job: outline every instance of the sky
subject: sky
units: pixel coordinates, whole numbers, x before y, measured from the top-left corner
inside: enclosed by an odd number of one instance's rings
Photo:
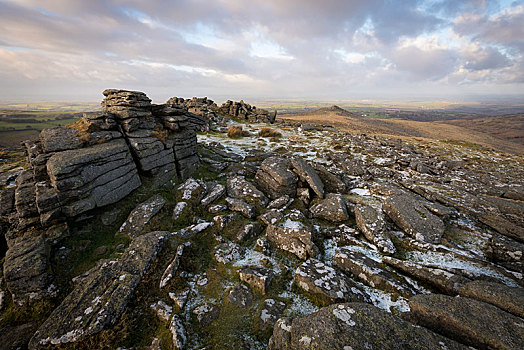
[[[0,101],[100,101],[105,88],[117,88],[143,91],[156,102],[161,103],[171,97],[207,96],[218,101],[231,99],[392,100],[460,100],[486,96],[508,96],[524,102],[524,0],[245,0],[88,0],[0,0]]]

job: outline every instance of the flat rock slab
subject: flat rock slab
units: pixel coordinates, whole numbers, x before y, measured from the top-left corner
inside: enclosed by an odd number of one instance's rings
[[[34,335],[29,344],[29,349],[36,349],[48,346],[79,341],[115,324],[119,319],[123,312],[136,287],[168,237],[169,232],[152,232],[134,239],[125,251],[120,259],[105,262],[91,272],[63,301],[51,314]]]
[[[159,212],[165,204],[165,199],[159,195],[155,195],[146,201],[138,205],[129,215],[126,221],[122,225],[119,230],[119,234],[123,234],[127,235],[132,238],[137,237],[142,231],[151,218]]]
[[[267,199],[263,192],[256,188],[253,184],[248,181],[242,176],[233,176],[235,177],[228,178],[226,186],[227,188],[227,195],[233,198],[237,198],[250,203],[255,203],[259,202],[263,205],[267,203]]]
[[[524,323],[522,319],[504,311],[495,306],[469,298],[459,297],[451,297],[443,295],[432,294],[414,296],[409,302],[411,318],[420,325],[436,331],[465,344],[483,349],[487,348],[502,349],[521,349],[524,342]]]
[[[484,281],[474,281],[464,285],[459,291],[460,296],[468,297],[494,305],[511,313],[517,316],[524,318],[524,288],[520,287],[510,287],[499,283]]]
[[[292,227],[284,227],[271,224],[267,226],[266,233],[266,238],[278,248],[289,252],[301,259],[307,259],[307,257],[315,257],[319,252],[318,248],[312,241],[312,232],[308,229],[302,226]]]
[[[399,349],[436,350],[468,349],[466,347],[431,331],[411,324],[387,312],[368,304],[360,303],[346,303],[344,304],[336,304],[325,307],[316,312],[301,318],[289,319],[280,319],[275,325],[272,338],[269,343],[269,350],[298,349],[330,349],[351,350],[387,349],[395,350]]]
[[[441,269],[426,267],[422,265],[385,256],[383,258],[383,262],[407,274],[431,285],[438,289],[442,292],[451,295],[457,295],[461,287],[471,281],[461,275],[457,275]]]
[[[313,295],[319,299],[320,304],[327,305],[337,302],[352,301],[363,301],[366,299],[364,293],[347,277],[342,273],[316,259],[309,259],[297,268],[295,272],[294,280],[297,285],[306,292]]]
[[[377,212],[374,208],[366,205],[356,205],[354,208],[354,212],[357,225],[367,239],[378,247],[379,250],[386,254],[395,254],[396,249],[389,235],[386,231],[386,225],[383,216]]]
[[[311,206],[310,210],[313,217],[318,218],[332,222],[342,222],[348,220],[349,218],[346,205],[345,200],[342,195],[333,193],[329,193],[331,194],[327,194],[326,198],[318,203]]]
[[[226,188],[224,185],[220,184],[215,184],[205,196],[201,201],[200,204],[206,207],[221,197],[226,193]]]
[[[346,272],[350,273],[359,278],[362,282],[371,286],[385,291],[399,294],[405,297],[410,297],[416,294],[416,293],[407,283],[387,269],[383,267],[376,261],[359,252],[354,251],[349,248],[341,248],[335,255],[333,261],[338,268]]]
[[[292,165],[295,172],[303,182],[307,182],[310,187],[317,196],[324,199],[324,185],[321,179],[313,167],[312,167],[299,156],[292,156],[291,161]]]
[[[278,157],[267,157],[262,163],[255,176],[255,182],[258,188],[259,188],[272,199],[276,199],[284,195],[294,197],[296,193],[298,178],[296,174],[291,170],[292,168],[291,162],[287,159]]]
[[[422,203],[409,195],[396,195],[388,198],[383,204],[382,209],[395,223],[399,227],[406,233],[417,240],[429,243],[439,244],[444,233],[444,223],[440,218],[430,213]]]

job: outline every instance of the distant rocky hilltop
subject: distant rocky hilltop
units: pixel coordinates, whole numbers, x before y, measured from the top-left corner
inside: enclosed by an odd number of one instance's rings
[[[165,104],[155,106],[143,92],[105,90],[102,113],[87,115],[68,127],[43,130],[36,142],[25,141],[26,165],[0,173],[0,232],[7,245],[0,281],[0,345],[7,349],[200,349],[204,348],[263,349],[521,349],[524,342],[524,163],[521,156],[501,153],[471,145],[419,139],[398,139],[346,133],[329,126],[286,121],[246,103],[229,101],[220,106],[206,98],[172,98]],[[324,113],[341,112],[335,105]]]

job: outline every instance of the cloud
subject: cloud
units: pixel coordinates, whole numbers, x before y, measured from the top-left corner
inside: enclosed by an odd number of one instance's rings
[[[0,76],[3,82],[0,90],[4,96],[17,97],[24,88],[34,94],[70,94],[76,91],[81,96],[98,96],[100,89],[111,86],[155,91],[161,98],[176,94],[214,94],[218,96],[315,97],[334,97],[389,93],[401,91],[453,92],[456,85],[488,89],[487,84],[514,84],[512,90],[521,90],[524,7],[520,4],[502,6],[501,1],[399,0],[253,0],[247,3],[234,0],[209,1],[205,0],[150,1],[92,0],[5,0],[0,2]]]

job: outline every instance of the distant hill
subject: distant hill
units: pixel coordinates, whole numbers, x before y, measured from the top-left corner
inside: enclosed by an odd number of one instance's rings
[[[322,114],[327,113],[333,113],[342,116],[357,116],[357,115],[342,108],[336,105],[333,105],[329,107],[324,107],[307,112],[307,114],[312,115]]]
[[[515,114],[492,117],[471,118],[456,120],[449,120],[443,122],[445,123],[455,125],[467,129],[485,133],[498,138],[518,143],[524,147],[524,113],[522,114]]]
[[[371,118],[347,111],[337,106],[322,108],[300,114],[284,115],[279,118],[312,123],[330,125],[348,132],[386,136],[417,137],[455,141],[462,141],[487,147],[493,148],[499,151],[523,155],[524,151],[524,125],[524,114],[520,114],[505,116],[433,121],[417,121],[393,118],[387,119]]]

